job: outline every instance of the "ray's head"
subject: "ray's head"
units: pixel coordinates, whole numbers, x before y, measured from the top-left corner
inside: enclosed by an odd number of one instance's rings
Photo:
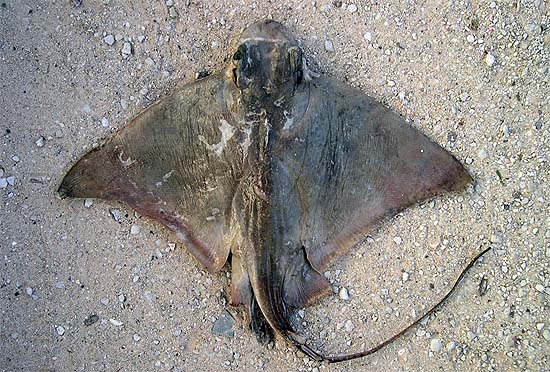
[[[263,20],[253,24],[243,31],[238,41],[233,54],[228,73],[234,84],[244,95],[258,99],[277,95],[280,90],[300,84],[303,78],[302,53],[295,38],[291,32],[280,23],[270,20]]]

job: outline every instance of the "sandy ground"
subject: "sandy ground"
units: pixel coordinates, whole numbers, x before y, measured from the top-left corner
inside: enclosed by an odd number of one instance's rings
[[[548,4],[543,1],[415,1],[389,2],[277,1],[175,1],[117,0],[48,1],[2,0],[0,10],[0,187],[1,312],[0,327],[0,369],[4,371],[186,371],[227,370],[250,371],[441,371],[445,370],[542,371],[550,367],[550,237],[548,144],[550,140],[549,85],[550,42]],[[439,299],[470,258],[489,245],[494,249],[469,272],[459,289],[439,311],[394,343],[374,355],[341,365],[317,364],[279,340],[272,349],[259,345],[234,311],[233,337],[213,333],[213,327],[225,311],[224,293],[228,283],[227,270],[209,275],[159,226],[136,215],[122,204],[58,199],[54,189],[72,163],[147,106],[204,70],[217,71],[231,54],[231,43],[243,26],[267,16],[279,20],[296,33],[317,70],[357,86],[413,120],[416,126],[464,162],[478,184],[462,194],[445,196],[408,210],[376,232],[327,271],[336,292],[345,287],[351,295],[346,301],[336,294],[296,315],[295,324],[319,350],[329,353],[356,351],[374,345],[401,328]],[[487,292],[480,297],[479,284],[485,277]],[[117,222],[113,217],[113,208],[122,214]],[[132,226],[141,228],[132,235]]]

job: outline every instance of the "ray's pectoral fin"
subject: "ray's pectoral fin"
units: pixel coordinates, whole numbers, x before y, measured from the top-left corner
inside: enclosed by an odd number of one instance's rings
[[[307,259],[305,252],[305,248],[302,248],[303,254],[294,260],[287,271],[284,279],[283,292],[283,299],[285,303],[294,307],[299,308],[305,307],[314,303],[331,292],[331,287],[329,282],[319,273],[313,268]]]
[[[229,252],[229,245],[227,241],[228,217],[234,188],[235,160],[239,155],[235,148],[239,145],[232,141],[232,128],[225,120],[218,99],[221,82],[219,76],[214,75],[189,85],[174,94],[163,99],[143,112],[102,146],[89,152],[72,167],[63,180],[58,191],[63,196],[83,198],[100,198],[125,202],[141,214],[159,222],[173,231],[175,235],[206,268],[212,271],[220,269],[226,262]]]
[[[399,115],[356,89],[326,77],[318,78],[311,94],[310,114],[294,134],[295,138],[307,140],[303,145],[301,141],[288,141],[280,156],[301,194],[300,199],[305,211],[303,224],[307,257],[316,270],[322,271],[336,258],[362,239],[384,219],[393,216],[410,205],[421,202],[445,191],[456,191],[464,189],[472,180],[466,170],[452,155],[414,128]]]

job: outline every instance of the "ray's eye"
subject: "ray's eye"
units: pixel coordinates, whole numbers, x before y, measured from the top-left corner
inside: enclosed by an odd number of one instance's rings
[[[242,59],[242,54],[240,50],[237,50],[234,54],[232,58],[233,60],[238,61]]]

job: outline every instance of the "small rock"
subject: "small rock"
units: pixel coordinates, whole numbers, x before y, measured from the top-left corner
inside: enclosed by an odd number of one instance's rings
[[[168,13],[169,13],[169,17],[173,19],[178,17],[179,15],[175,7],[170,7]]]
[[[545,292],[545,287],[541,284],[537,284],[535,287],[535,288],[537,291],[542,293]]]
[[[358,9],[356,5],[352,3],[348,5],[347,9],[350,13],[354,13],[357,12]]]
[[[391,80],[389,80],[388,79],[387,84],[389,87],[394,87],[396,85],[395,81]]]
[[[25,291],[27,295],[32,296],[32,295],[34,292],[32,288],[30,287],[26,287]]]
[[[65,328],[61,325],[56,327],[56,330],[59,336],[63,336],[65,332]]]
[[[140,233],[140,227],[136,225],[132,225],[130,232],[132,235],[136,235]]]
[[[154,297],[152,293],[152,292],[147,290],[147,291],[144,292],[144,296],[146,300],[150,303],[152,303],[154,299]]]
[[[101,123],[103,127],[109,127],[110,124],[108,119],[104,117],[101,119]]]
[[[325,48],[326,51],[330,53],[331,53],[335,52],[334,46],[331,40],[326,40],[324,44]]]
[[[14,186],[15,182],[15,178],[14,176],[10,176],[6,178],[7,183],[12,186]]]
[[[145,59],[145,63],[148,65],[153,66],[155,63],[153,59],[149,57]]]
[[[84,202],[85,209],[86,208],[90,208],[93,204],[93,199],[87,198],[86,198]]]
[[[121,54],[125,57],[127,57],[132,54],[132,47],[131,43],[127,42],[125,42],[121,50]]]
[[[122,40],[124,39],[123,35],[119,34],[116,34],[115,37],[115,41],[117,41],[117,42]]]
[[[109,34],[103,38],[103,41],[110,46],[111,46],[115,43],[115,39],[113,35]]]
[[[494,64],[496,60],[496,59],[492,54],[488,53],[487,53],[484,59],[485,62],[487,66],[492,67]]]
[[[440,351],[442,347],[442,343],[440,339],[436,338],[435,338],[430,341],[430,350],[434,352],[438,352]]]
[[[118,297],[119,302],[124,303],[126,300],[126,298],[124,294],[119,294]]]
[[[502,244],[503,242],[503,236],[498,234],[492,234],[490,238],[490,241],[493,243],[498,244]]]
[[[543,323],[537,323],[536,326],[537,330],[541,331],[544,327],[546,325]]]
[[[549,329],[545,329],[542,333],[542,337],[543,336],[545,340],[550,341],[550,331]]]
[[[370,32],[366,32],[364,35],[364,39],[368,42],[370,43],[372,40],[372,33]]]
[[[112,318],[108,320],[110,321],[109,322],[115,326],[122,326],[123,324],[124,323],[120,321]]]
[[[475,40],[475,36],[470,34],[471,35],[467,35],[467,38],[466,38],[469,43],[474,43],[476,39]]]
[[[120,210],[116,209],[110,209],[110,212],[113,217],[115,221],[119,221],[121,217],[121,213]]]
[[[349,300],[350,298],[349,293],[347,289],[348,288],[342,287],[339,291],[339,298],[343,300]]]
[[[141,338],[137,333],[133,335],[133,339],[135,342],[139,342],[141,339]]]
[[[110,304],[109,303],[109,299],[107,298],[103,298],[100,300],[101,304],[106,305]]]
[[[393,240],[396,245],[401,245],[403,241],[401,237],[397,236],[393,238]]]
[[[410,274],[407,272],[403,272],[402,277],[402,281],[405,282],[409,280]]]
[[[233,329],[234,321],[230,314],[226,311],[224,311],[217,320],[216,320],[212,329],[212,332],[215,334],[227,337],[232,338],[234,337],[234,333]]]
[[[138,42],[142,43],[145,39],[145,36],[143,35],[138,35],[137,38]]]
[[[486,150],[482,148],[478,152],[478,157],[482,160],[486,159],[488,156],[488,154]]]
[[[94,324],[99,320],[99,316],[95,314],[92,314],[90,315],[84,319],[83,324],[86,326],[90,326]]]
[[[125,99],[121,99],[120,101],[120,105],[122,110],[126,110],[128,106],[127,105],[127,101]]]
[[[45,143],[45,138],[41,136],[36,140],[36,146],[41,147],[43,147]]]
[[[469,93],[465,92],[464,92],[460,95],[460,99],[462,102],[466,102],[470,97]]]
[[[174,3],[173,0],[166,0],[165,2],[166,6],[171,7],[175,4]]]
[[[349,332],[353,331],[354,327],[354,325],[352,321],[351,320],[347,320],[344,326],[345,330],[348,332]]]
[[[144,96],[145,96],[149,93],[149,89],[147,87],[143,87],[140,91],[140,93]]]
[[[20,161],[20,157],[16,155],[14,155],[13,157],[12,155],[12,160],[16,162],[19,162]]]
[[[446,344],[446,350],[449,351],[453,351],[456,347],[456,343],[453,341],[451,341]]]
[[[6,178],[0,178],[0,188],[5,189],[7,186],[8,185],[7,180]]]
[[[472,341],[478,336],[475,333],[470,330],[468,331],[467,332],[467,336],[470,341]]]

